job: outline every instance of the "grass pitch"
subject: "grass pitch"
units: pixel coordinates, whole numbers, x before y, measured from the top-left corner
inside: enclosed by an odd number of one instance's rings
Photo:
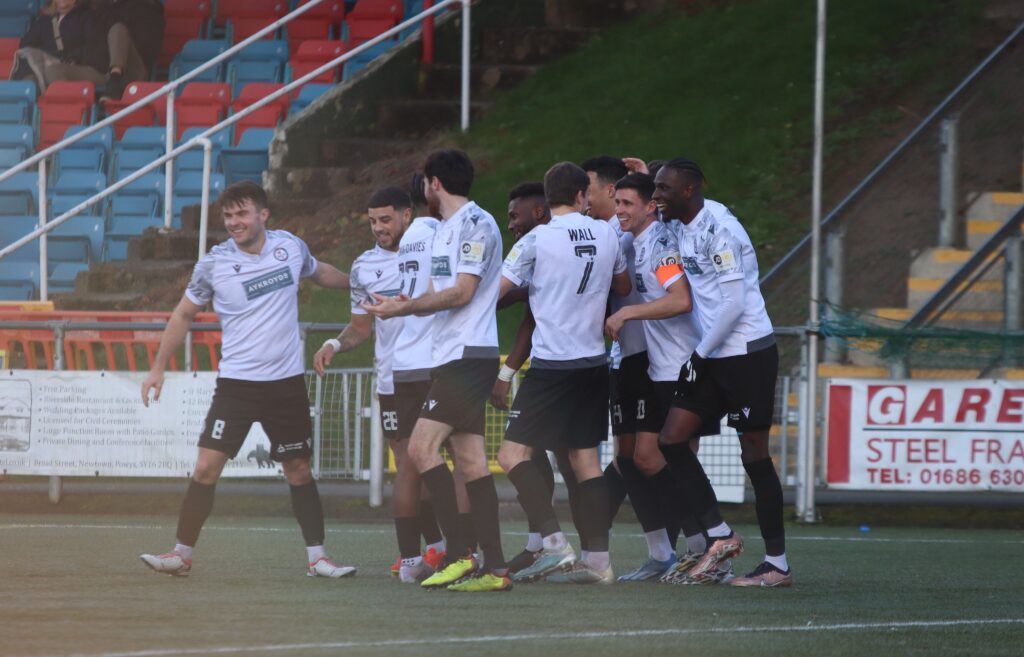
[[[191,577],[179,579],[151,573],[137,558],[138,553],[166,549],[174,531],[174,518],[135,519],[0,515],[0,617],[3,627],[0,656],[160,657],[178,655],[517,655],[756,655],[1020,655],[1024,639],[1024,613],[1020,606],[1024,574],[1024,537],[1009,531],[883,529],[864,534],[847,528],[790,527],[789,553],[797,584],[790,590],[675,587],[650,583],[589,587],[544,584],[522,585],[504,594],[460,594],[422,591],[392,579],[387,570],[395,555],[393,530],[387,525],[328,523],[328,547],[338,560],[359,565],[359,575],[349,580],[325,580],[304,577],[304,552],[298,530],[291,519],[213,518],[203,533]],[[620,574],[635,566],[646,553],[637,525],[618,524],[613,541],[613,563]],[[756,528],[739,526],[748,541],[748,552],[738,559],[738,570],[750,570],[762,555]],[[522,524],[505,524],[505,551],[514,555],[526,539]]]

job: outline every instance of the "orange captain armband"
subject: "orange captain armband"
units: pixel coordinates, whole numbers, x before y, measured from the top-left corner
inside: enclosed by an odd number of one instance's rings
[[[679,262],[674,262],[670,257],[656,268],[655,273],[657,279],[659,283],[663,288],[684,274]]]

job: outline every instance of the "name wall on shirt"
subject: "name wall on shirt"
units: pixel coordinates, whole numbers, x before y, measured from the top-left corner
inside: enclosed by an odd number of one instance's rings
[[[12,475],[81,476],[188,476],[195,464],[198,440],[215,387],[216,372],[168,373],[159,402],[151,402],[148,408],[141,403],[140,388],[146,374],[135,372],[68,372],[13,370],[0,374],[0,472]],[[269,441],[259,424],[254,425],[237,457],[226,464],[224,476],[246,477],[277,476],[281,469],[269,459]]]

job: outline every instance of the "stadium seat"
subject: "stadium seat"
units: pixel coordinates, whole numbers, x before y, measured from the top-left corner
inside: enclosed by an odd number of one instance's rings
[[[106,226],[103,257],[104,261],[127,259],[128,243],[132,237],[140,236],[150,226],[161,227],[163,224],[163,204],[164,176],[156,174],[148,174],[134,181],[114,194],[111,199],[109,218]]]
[[[17,38],[23,35],[27,32],[31,22],[33,14],[23,13],[13,13],[6,15],[0,15],[0,38]]]
[[[241,119],[235,124],[234,143],[237,145],[245,131],[253,127],[274,128],[286,117],[289,101],[286,93],[271,103],[267,104]],[[263,83],[250,83],[241,92],[232,105],[233,113],[237,113],[269,95],[284,86],[283,84]]]
[[[155,217],[143,215],[135,215],[133,216],[111,216],[105,235],[103,262],[128,259],[128,244],[132,238],[141,236],[149,227],[159,228],[163,226],[163,220],[162,216]]]
[[[220,108],[215,106],[191,105],[187,105],[177,109],[176,117],[177,123],[176,134],[176,138],[180,140],[182,135],[186,130],[197,127],[210,127],[216,124],[223,118]]]
[[[120,179],[159,158],[166,152],[166,138],[165,127],[156,127],[134,126],[128,128],[114,146],[114,155],[113,178]],[[164,171],[162,166],[153,172],[158,173]]]
[[[92,82],[56,81],[51,83],[44,94],[39,98],[38,105],[40,114],[39,129],[39,146],[40,150],[58,142],[63,138],[69,127],[88,124],[95,119],[95,88]]]
[[[300,18],[318,18],[330,20],[334,25],[339,26],[345,17],[345,2],[342,0],[326,0],[315,7],[305,12]],[[310,0],[300,0],[295,6],[301,6],[307,4]]]
[[[388,20],[392,21],[392,26],[402,21],[404,9],[402,0],[358,0],[346,18],[346,20]]]
[[[302,86],[297,96],[291,102],[289,108],[289,114],[293,114],[297,112],[301,111],[311,104],[314,100],[331,89],[335,85],[329,84],[311,83]]]
[[[39,178],[38,174],[34,172],[19,172],[0,182],[0,215],[30,215],[38,212],[38,200]]]
[[[208,33],[208,27],[212,14],[212,8],[209,0],[165,0],[164,6],[165,22],[165,28],[161,54],[157,62],[160,67],[168,67],[174,56],[178,54],[188,40],[204,38]]]
[[[288,12],[288,6],[286,0],[218,0],[216,8],[216,23],[220,26],[224,26],[231,36],[233,43],[237,43],[277,20]],[[274,32],[270,32],[265,38],[274,38]]]
[[[16,165],[31,156],[34,151],[35,134],[31,125],[0,124],[0,169],[5,169]]]
[[[232,94],[230,85],[226,83],[202,82],[190,82],[185,85],[184,89],[176,100],[177,108],[189,105],[214,106],[218,109],[222,117],[226,115],[231,101]]]
[[[349,80],[361,70],[363,69],[379,56],[392,48],[397,44],[390,40],[386,40],[378,43],[357,54],[347,61],[345,66],[343,80]]]
[[[334,22],[326,18],[308,18],[304,15],[287,23],[284,28],[284,33],[289,45],[289,55],[294,56],[297,52],[299,45],[306,40],[332,40],[336,35]]]
[[[289,58],[288,42],[281,40],[273,41],[259,41],[248,46],[237,54],[228,65],[228,81],[235,96],[247,84],[251,82],[282,82],[284,78],[284,70]]]
[[[48,292],[54,294],[69,294],[75,292],[75,282],[78,274],[83,271],[87,271],[89,267],[89,263],[77,262],[56,262],[52,267],[48,279]]]
[[[0,77],[6,77],[11,70],[13,65],[14,55],[19,46],[19,38],[0,38]]]
[[[262,174],[268,167],[269,163],[268,148],[274,134],[275,130],[271,128],[254,128],[247,129],[240,139],[238,146],[225,149],[221,155],[227,183],[231,184],[244,180],[251,180],[262,183]]]
[[[172,198],[173,216],[173,227],[180,230],[182,209],[189,206],[200,204],[202,195],[202,175],[194,172],[186,172],[176,179]],[[212,204],[223,190],[225,185],[224,176],[220,174],[211,174],[210,180],[209,199]]]
[[[63,173],[79,172],[100,172],[107,177],[112,157],[113,130],[110,126],[100,129],[75,143],[60,150],[55,155],[55,161],[52,180],[57,181]],[[86,129],[86,126],[70,126],[63,136],[64,140]]]
[[[0,300],[28,300],[38,298],[38,288],[40,283],[39,270],[40,251],[38,238],[5,256],[0,262]],[[38,217],[22,215],[0,217],[0,247],[4,247],[29,234],[38,227]]]
[[[194,39],[185,43],[181,51],[173,58],[169,72],[169,79],[174,80],[203,65],[218,55],[226,51],[230,46],[228,40],[206,39]],[[220,82],[224,80],[225,64],[221,62],[204,71],[192,79],[198,81]]]
[[[290,61],[291,74],[290,79],[296,80],[345,53],[348,49],[346,44],[342,41],[320,40],[310,40],[301,43],[295,55]],[[335,83],[338,79],[338,69],[329,69],[306,82],[325,83]]]
[[[135,126],[152,126],[166,123],[166,97],[158,97],[149,103],[116,121],[114,125],[116,136],[119,140],[128,128]],[[140,81],[130,83],[126,88],[121,99],[117,100],[104,99],[102,102],[106,115],[110,116],[162,88],[167,83],[161,82],[145,82]]]
[[[31,81],[0,81],[0,124],[35,124],[35,106],[37,98],[37,92],[35,83]]]
[[[350,17],[346,22],[345,39],[351,49],[374,38],[395,26],[398,23],[383,19],[355,19]],[[397,35],[390,40],[397,41]]]
[[[48,242],[48,256],[54,262],[71,262],[87,264],[99,260],[102,256],[103,250],[104,220],[106,203],[101,201],[90,206],[52,230]],[[75,172],[63,175],[57,182],[50,195],[50,220],[60,216],[107,187],[106,177],[96,173],[81,173]]]
[[[203,148],[198,146],[179,155],[175,160],[175,175],[179,176],[186,172],[202,173],[203,167]],[[212,143],[211,164],[211,173],[219,173],[222,169],[222,151],[230,145],[230,130],[222,130],[208,137]],[[204,132],[209,126],[193,127],[186,130],[179,139],[179,145]]]

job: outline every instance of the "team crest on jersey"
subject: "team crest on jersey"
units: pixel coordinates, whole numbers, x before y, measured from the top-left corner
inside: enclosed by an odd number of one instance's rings
[[[280,261],[286,261],[288,257],[288,253],[286,249],[282,247],[279,247],[274,250],[273,254],[275,258]]]
[[[451,276],[450,262],[448,256],[433,256],[431,260],[431,275],[433,276],[446,277]]]
[[[696,257],[684,256],[682,259],[684,268],[687,273],[693,275],[701,275],[704,273],[698,264]]]
[[[283,267],[256,278],[243,282],[243,285],[247,300],[252,300],[278,290],[285,288],[294,284],[291,269],[287,267]]]

